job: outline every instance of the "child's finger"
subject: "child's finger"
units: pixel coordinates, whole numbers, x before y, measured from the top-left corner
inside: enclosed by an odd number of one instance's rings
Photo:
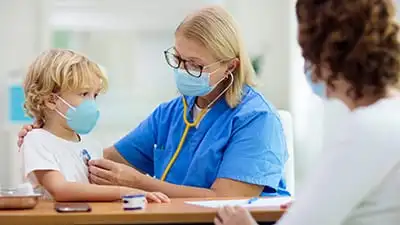
[[[150,199],[150,202],[161,203],[161,200],[153,193],[147,193],[146,197],[149,201]]]
[[[169,203],[170,201],[169,197],[163,193],[157,192],[155,193],[160,200],[164,203]]]

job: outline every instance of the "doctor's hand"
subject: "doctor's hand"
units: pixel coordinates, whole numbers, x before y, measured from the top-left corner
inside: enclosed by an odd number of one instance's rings
[[[17,144],[19,148],[22,146],[24,139],[24,138],[27,134],[28,133],[33,129],[40,128],[41,126],[41,125],[35,122],[34,124],[24,125],[21,129],[18,134],[18,140]]]
[[[135,187],[134,185],[138,183],[145,175],[133,168],[124,164],[114,162],[110,160],[104,159],[99,159],[95,160],[89,160],[89,178],[91,182],[96,184],[103,185],[114,185],[130,187]]]

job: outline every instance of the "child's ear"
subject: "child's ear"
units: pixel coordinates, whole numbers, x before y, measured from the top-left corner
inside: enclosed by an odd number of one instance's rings
[[[49,96],[45,99],[44,103],[47,108],[51,110],[55,110],[56,108],[56,101],[57,99],[55,95],[51,95]]]

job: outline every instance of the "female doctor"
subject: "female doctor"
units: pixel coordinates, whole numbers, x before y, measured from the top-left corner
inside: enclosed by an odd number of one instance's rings
[[[283,178],[284,166],[288,156],[281,122],[274,107],[252,88],[254,72],[248,55],[243,45],[238,28],[230,14],[220,7],[208,7],[200,10],[186,17],[175,31],[175,45],[164,52],[166,61],[174,72],[177,87],[182,96],[160,105],[136,128],[114,145],[104,150],[104,159],[89,161],[90,181],[99,184],[120,185],[138,188],[149,191],[160,191],[171,197],[257,196],[268,196],[289,195]],[[25,131],[21,131],[20,137],[25,136]]]
[[[392,2],[388,0],[297,0],[296,10],[299,26],[299,41],[303,56],[311,66],[306,74],[314,92],[321,97],[335,98],[341,100],[350,110],[349,114],[339,121],[345,126],[336,137],[329,136],[317,164],[286,214],[275,224],[280,225],[374,225],[378,224],[397,225],[400,220],[400,137],[400,98],[399,91],[394,87],[399,83],[400,61],[400,52],[399,31]],[[218,225],[241,225],[256,224],[247,211],[241,208],[226,207],[220,210],[214,223]]]

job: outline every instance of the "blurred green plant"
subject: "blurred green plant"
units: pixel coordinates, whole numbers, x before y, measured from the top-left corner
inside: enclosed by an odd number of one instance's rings
[[[254,57],[251,60],[252,65],[256,74],[256,76],[259,76],[261,72],[262,67],[263,57],[262,55]]]
[[[57,48],[64,48],[68,49],[70,47],[71,37],[71,32],[67,31],[59,30],[56,31],[55,30],[52,36],[52,47]]]

